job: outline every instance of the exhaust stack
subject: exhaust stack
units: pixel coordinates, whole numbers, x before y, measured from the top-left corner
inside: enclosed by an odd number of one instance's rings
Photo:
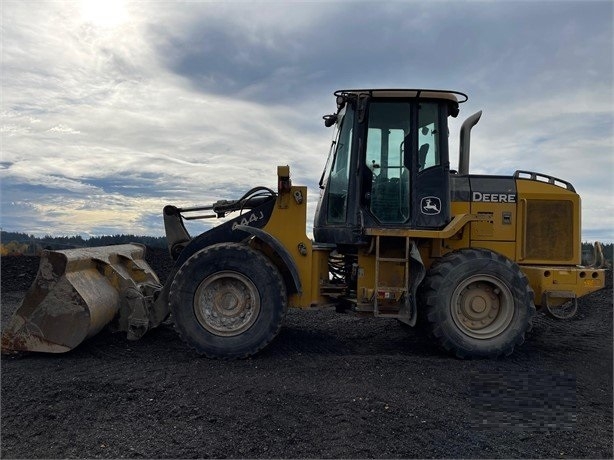
[[[460,130],[459,159],[458,175],[466,175],[469,173],[470,151],[470,136],[471,130],[479,121],[483,111],[480,110],[466,119],[463,123]]]

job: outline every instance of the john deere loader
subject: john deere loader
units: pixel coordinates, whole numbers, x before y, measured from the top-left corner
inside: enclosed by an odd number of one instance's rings
[[[451,170],[448,146],[448,118],[457,116],[467,95],[454,91],[405,89],[336,90],[336,113],[324,117],[325,125],[336,130],[320,183],[320,197],[315,214],[312,240],[306,233],[307,187],[291,185],[289,166],[279,166],[277,191],[258,186],[236,200],[221,200],[209,206],[190,208],[166,206],[163,211],[167,242],[175,266],[163,286],[144,260],[144,248],[134,244],[43,253],[37,278],[2,336],[2,350],[7,351],[66,352],[107,326],[127,334],[128,339],[137,339],[170,316],[180,336],[196,353],[215,358],[244,358],[259,352],[277,336],[288,307],[311,309],[334,306],[339,312],[395,319],[410,326],[425,327],[444,349],[461,358],[508,355],[523,342],[537,308],[562,317],[573,313],[581,296],[604,287],[604,269],[581,266],[580,198],[571,183],[538,172],[516,171],[511,177],[469,174],[470,133],[482,112],[470,116],[461,126],[458,170]],[[191,237],[183,223],[188,219],[235,216],[199,235]]]

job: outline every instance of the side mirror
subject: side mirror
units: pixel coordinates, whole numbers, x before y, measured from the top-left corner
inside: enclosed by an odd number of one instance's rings
[[[330,127],[334,125],[337,121],[337,115],[335,114],[330,114],[332,115],[327,115],[323,116],[325,127]]]

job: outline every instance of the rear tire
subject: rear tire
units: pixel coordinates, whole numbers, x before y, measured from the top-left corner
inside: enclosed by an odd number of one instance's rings
[[[478,249],[464,249],[446,255],[432,267],[427,276],[422,291],[422,297],[427,323],[431,334],[443,348],[461,358],[506,356],[511,354],[516,346],[524,342],[525,334],[531,327],[531,321],[535,311],[532,291],[526,277],[515,263],[501,255],[488,250]]]
[[[281,328],[287,305],[286,289],[278,269],[260,252],[239,243],[224,243],[208,247],[192,255],[181,267],[176,274],[170,287],[169,302],[176,329],[183,341],[200,354],[212,358],[236,359],[248,357],[260,351],[275,338]]]

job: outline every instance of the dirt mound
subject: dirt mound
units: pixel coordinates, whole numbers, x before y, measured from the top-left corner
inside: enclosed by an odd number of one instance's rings
[[[528,339],[511,357],[499,360],[462,361],[446,355],[415,330],[402,327],[395,321],[349,316],[328,311],[289,311],[280,336],[262,353],[252,359],[229,362],[201,359],[188,350],[176,335],[171,324],[165,324],[134,343],[105,331],[63,356],[32,354],[1,359],[1,458],[190,458],[194,457],[243,458],[409,458],[413,457],[496,458],[612,458],[612,288],[579,299],[580,314],[570,321],[557,321],[540,314]],[[2,258],[2,317],[5,321],[21,300],[24,288],[33,278],[38,262],[36,258]],[[166,251],[150,250],[146,259],[164,279],[172,265]]]
[[[27,290],[34,280],[38,269],[40,258],[35,256],[6,256],[0,258],[0,288],[2,292],[13,291],[20,291]]]

